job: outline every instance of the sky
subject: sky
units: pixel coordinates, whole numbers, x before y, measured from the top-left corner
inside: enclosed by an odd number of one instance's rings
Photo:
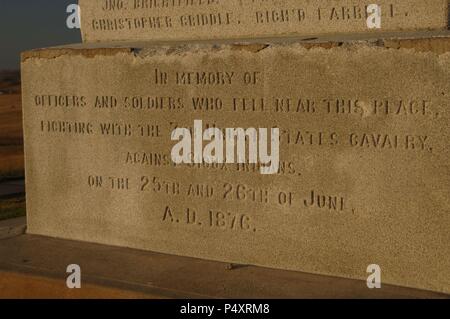
[[[5,69],[20,69],[20,52],[32,49],[65,44],[76,43],[81,42],[80,29],[69,29],[66,25],[66,20],[69,15],[66,11],[68,4],[76,4],[79,0],[0,0],[0,70]]]

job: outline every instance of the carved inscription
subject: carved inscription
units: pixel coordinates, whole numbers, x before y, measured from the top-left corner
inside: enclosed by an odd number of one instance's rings
[[[104,17],[88,18],[88,24],[89,30],[94,32],[144,30],[183,30],[190,32],[199,29],[210,29],[227,30],[232,27],[242,27],[242,33],[246,33],[244,28],[263,26],[283,27],[294,30],[308,26],[332,24],[351,24],[357,22],[363,27],[369,15],[368,7],[372,2],[356,5],[349,1],[345,1],[339,6],[334,6],[322,1],[316,3],[303,1],[280,1],[268,0],[246,1],[230,0],[224,1],[214,0],[208,1],[124,0],[103,0],[91,5],[96,11],[102,13]],[[407,20],[413,6],[400,5],[391,1],[382,1],[382,18],[388,22]]]
[[[371,123],[383,120],[405,124],[424,119],[435,120],[440,118],[441,105],[431,97],[418,93],[414,96],[351,96],[324,96],[311,94],[288,96],[273,90],[263,95],[257,92],[264,86],[264,71],[253,69],[180,70],[172,71],[155,68],[146,80],[149,85],[160,88],[183,87],[197,88],[192,94],[175,93],[152,95],[115,95],[99,92],[95,95],[62,95],[55,92],[36,92],[32,97],[32,108],[47,115],[35,118],[41,134],[75,139],[92,137],[103,139],[105,143],[120,143],[113,154],[102,154],[104,163],[115,167],[118,173],[113,176],[92,170],[85,177],[87,187],[93,192],[128,192],[170,203],[174,199],[187,204],[183,206],[167,205],[162,212],[160,221],[165,224],[225,231],[261,231],[254,216],[277,211],[292,214],[309,214],[315,212],[326,212],[330,214],[357,214],[361,207],[351,197],[344,185],[328,188],[322,183],[304,183],[317,173],[304,152],[350,152],[355,159],[362,154],[375,152],[383,156],[405,156],[409,153],[431,156],[439,151],[433,146],[440,138],[423,129],[410,131],[371,127]],[[230,164],[210,163],[175,164],[170,157],[170,134],[175,128],[186,127],[194,134],[191,119],[204,118],[206,128],[222,127],[222,116],[235,118],[265,115],[270,115],[269,126],[280,127],[280,143],[282,151],[277,177],[287,179],[282,187],[247,179],[258,176],[260,165],[249,163]],[[189,182],[183,175],[198,172],[216,175],[215,181]],[[72,115],[84,113],[96,115],[89,120],[76,120]],[[249,95],[235,94],[236,87],[249,87]],[[168,173],[144,173],[149,170],[162,169]],[[254,208],[248,211],[244,208],[228,208],[236,205]],[[306,185],[301,188],[288,186],[292,183]],[[336,121],[343,124],[335,128],[329,124]],[[227,86],[226,94],[220,93]],[[129,120],[137,115],[138,120]],[[311,122],[319,123],[312,127]],[[110,117],[116,113],[122,115]],[[133,146],[137,142],[141,147]]]

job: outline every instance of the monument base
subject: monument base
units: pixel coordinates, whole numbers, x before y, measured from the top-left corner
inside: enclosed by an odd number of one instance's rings
[[[448,295],[426,291],[387,285],[383,285],[381,289],[368,289],[365,281],[345,279],[304,273],[230,264],[109,246],[30,235],[20,235],[0,240],[0,298],[169,298],[231,298],[236,299],[263,298],[449,298]],[[67,266],[74,263],[80,264],[82,273],[82,289],[66,289]]]

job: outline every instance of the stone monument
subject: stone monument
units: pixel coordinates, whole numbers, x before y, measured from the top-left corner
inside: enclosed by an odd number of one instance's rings
[[[380,0],[376,1],[362,0],[262,0],[162,0],[80,0],[82,15],[82,35],[84,40],[89,42],[102,41],[156,40],[182,40],[292,36],[314,37],[318,35],[326,34],[391,31],[447,30],[447,14],[448,0]],[[368,28],[367,19],[374,14],[374,4],[378,5],[382,20],[381,27]]]
[[[450,293],[450,232],[450,144],[450,34],[446,31],[406,32],[327,35],[316,35],[313,39],[276,37],[268,39],[121,43],[87,43],[25,52],[22,56],[23,95],[28,215],[28,233],[134,248],[241,264],[247,264],[366,280],[367,266],[373,264],[381,266],[384,283]],[[399,4],[414,3],[421,9],[413,14],[423,17],[413,24],[401,19],[391,25],[392,30],[442,28],[443,1],[398,1]],[[95,16],[106,15],[95,1],[81,1],[85,40],[143,39],[145,34],[136,31],[95,33],[85,23]],[[243,25],[223,32],[225,36],[267,36],[265,29],[252,30]],[[338,24],[315,25],[312,21],[312,32],[349,30]],[[184,37],[187,33],[160,32],[153,37]],[[167,8],[179,14],[196,8]],[[302,31],[281,29],[270,36]],[[212,29],[210,35],[213,39],[222,35]],[[212,7],[219,1],[208,1]],[[201,32],[191,37],[204,37]],[[106,14],[112,19],[116,12]]]

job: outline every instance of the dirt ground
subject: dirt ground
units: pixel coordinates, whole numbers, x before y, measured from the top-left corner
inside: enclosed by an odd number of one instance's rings
[[[0,271],[0,299],[24,299],[42,298],[45,299],[119,299],[160,299],[161,297],[153,295],[119,289],[112,288],[89,284],[83,285],[83,289],[67,289],[64,281],[55,279],[18,273],[4,272]]]

